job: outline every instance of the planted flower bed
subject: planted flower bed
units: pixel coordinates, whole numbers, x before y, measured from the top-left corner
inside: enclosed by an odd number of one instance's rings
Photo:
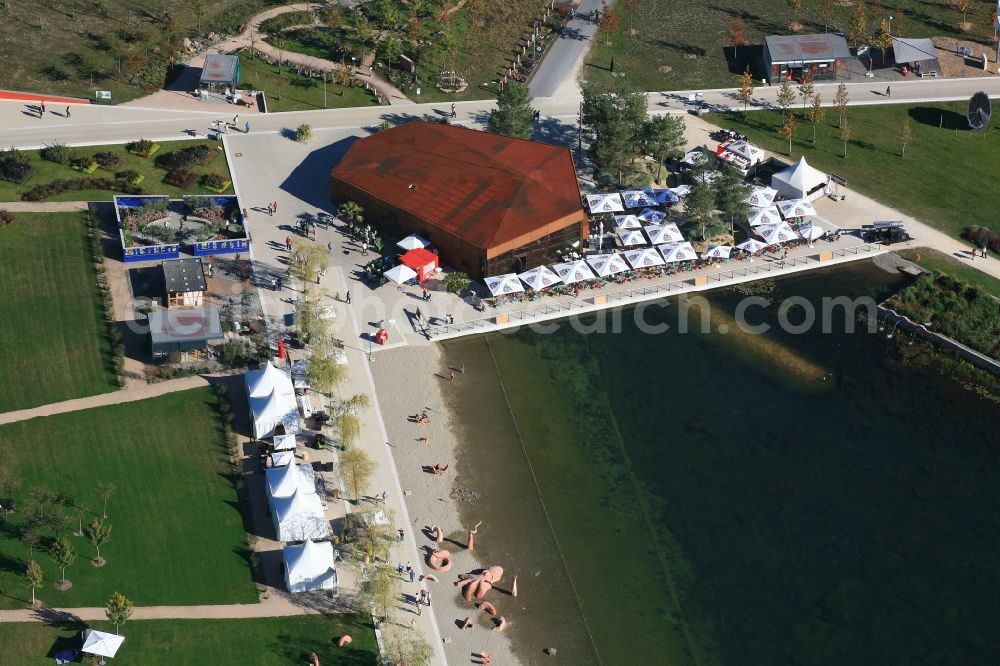
[[[165,198],[151,198],[143,201],[142,205],[135,207],[120,207],[122,224],[129,231],[144,231],[147,226],[168,217],[167,209],[169,201]]]
[[[147,158],[151,157],[161,149],[161,145],[146,139],[141,139],[136,141],[131,142],[126,145],[126,149],[131,153],[141,157]]]
[[[87,174],[92,174],[98,168],[98,164],[94,158],[85,156],[71,159],[69,163],[70,167]]]
[[[220,194],[228,189],[232,182],[217,174],[207,174],[201,177],[201,185],[206,189]]]
[[[174,169],[168,173],[163,181],[181,188],[187,188],[197,180],[198,176],[194,173],[185,169]]]
[[[45,160],[60,164],[66,164],[73,158],[73,152],[66,144],[56,143],[45,146],[40,152],[40,157]]]
[[[0,178],[18,184],[24,183],[30,177],[34,171],[33,167],[29,163],[27,157],[20,151],[14,148],[4,150],[0,150]]]
[[[169,152],[160,156],[157,160],[157,165],[163,168],[171,170],[186,170],[194,165],[206,166],[216,159],[219,150],[208,144],[198,144],[183,149]]]
[[[104,151],[94,155],[94,160],[100,168],[107,170],[114,170],[121,166],[124,161],[124,156],[113,151]]]
[[[51,196],[68,191],[93,190],[104,190],[136,195],[145,193],[143,189],[134,184],[121,180],[115,180],[104,178],[76,178],[72,179],[60,179],[33,187],[22,195],[21,199],[25,201],[41,201]]]

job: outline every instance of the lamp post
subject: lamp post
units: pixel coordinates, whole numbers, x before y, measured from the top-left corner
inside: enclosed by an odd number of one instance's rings
[[[888,18],[889,29],[888,33],[890,37],[892,34],[891,25],[892,27],[893,16],[889,15]]]

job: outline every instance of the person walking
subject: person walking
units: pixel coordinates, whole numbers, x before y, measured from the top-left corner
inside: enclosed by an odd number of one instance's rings
[[[65,116],[66,118],[70,118],[71,116],[71,111],[69,106],[66,107]]]
[[[431,605],[431,597],[432,593],[428,590],[426,593],[425,600],[426,600],[426,604],[429,608]]]
[[[457,112],[456,105],[454,102],[451,105],[451,115],[453,118],[457,116]]]
[[[249,134],[250,130],[250,126],[251,127],[249,122],[246,122],[245,125],[245,133],[248,134]]]
[[[453,382],[455,377],[455,373],[454,370],[450,370],[449,375],[449,381],[451,381]]]
[[[409,581],[410,583],[414,582],[415,578],[415,573],[412,567],[409,571]]]
[[[272,215],[277,213],[278,207],[278,203],[279,202],[275,201],[271,204],[272,214]]]
[[[333,246],[332,241],[330,242],[328,242],[327,249],[328,249],[328,253],[332,254],[333,252]]]
[[[285,240],[286,249],[287,251],[291,251],[292,243],[290,236],[287,236]]]
[[[891,95],[891,86],[887,85],[886,94],[885,92],[886,97],[890,97]]]
[[[404,541],[404,537],[405,533],[403,528],[399,528],[398,531],[398,537],[400,542]]]
[[[387,501],[388,497],[388,492],[384,490],[381,496],[381,500],[384,505]],[[409,569],[409,564],[408,567]]]
[[[346,294],[346,304],[351,304],[351,295],[350,291],[347,291]]]
[[[234,116],[232,123],[233,126],[236,127],[238,126],[238,120],[239,116],[238,114]]]
[[[41,99],[40,104],[40,113],[39,117],[41,118],[46,112],[46,108],[45,101]]]

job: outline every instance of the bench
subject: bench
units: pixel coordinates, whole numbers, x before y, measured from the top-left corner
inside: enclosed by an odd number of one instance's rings
[[[926,77],[932,77],[936,78],[938,76],[938,72],[935,70],[923,71],[923,69],[920,73],[921,78]]]

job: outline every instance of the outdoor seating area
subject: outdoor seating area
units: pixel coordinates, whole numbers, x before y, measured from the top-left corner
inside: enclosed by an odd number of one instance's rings
[[[249,252],[249,242],[244,225],[244,214],[236,195],[190,195],[178,200],[162,195],[114,196],[114,205],[125,262],[178,258],[182,252],[195,256]]]

